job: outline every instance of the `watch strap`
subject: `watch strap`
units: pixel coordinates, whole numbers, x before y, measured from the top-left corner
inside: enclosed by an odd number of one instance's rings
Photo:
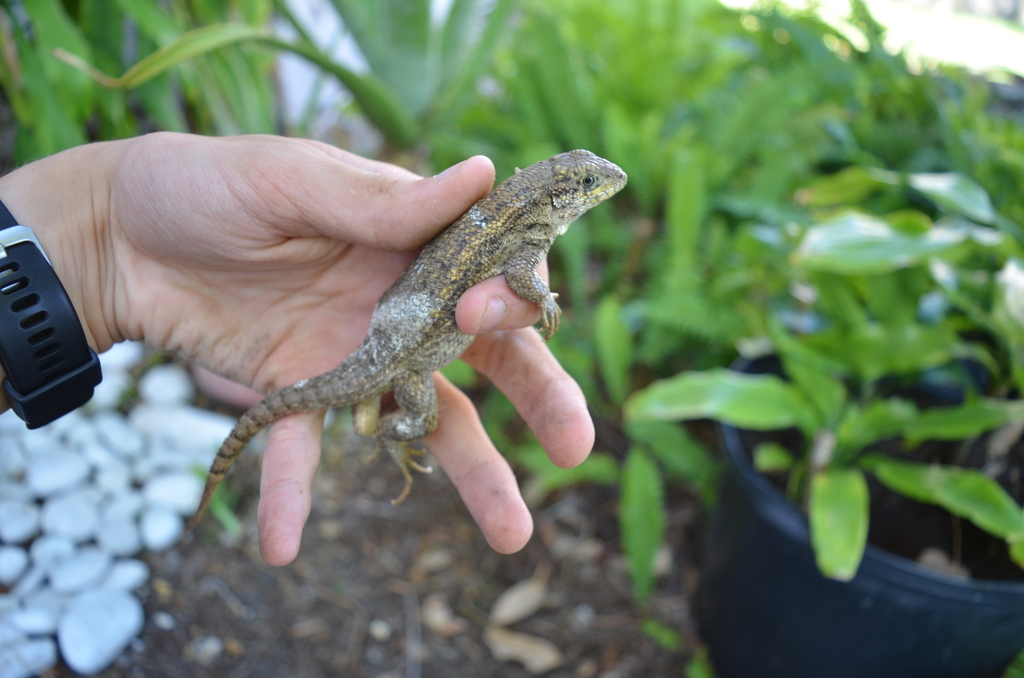
[[[19,225],[17,221],[4,204],[0,201],[0,230]]]
[[[6,374],[2,387],[12,408],[29,428],[37,428],[50,422],[87,402],[92,396],[94,387],[101,381],[101,368],[95,352],[89,347],[81,324],[68,295],[31,230],[19,225],[0,202],[0,341],[0,361]]]

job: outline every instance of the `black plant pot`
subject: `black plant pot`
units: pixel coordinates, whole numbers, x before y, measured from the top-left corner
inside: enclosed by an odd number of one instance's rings
[[[706,559],[696,600],[697,620],[719,678],[997,678],[1024,645],[1024,583],[967,579],[932,570],[869,545],[856,578],[843,584],[820,575],[811,550],[807,518],[765,477],[752,468],[738,429],[719,426],[726,462],[716,511],[711,523]]]

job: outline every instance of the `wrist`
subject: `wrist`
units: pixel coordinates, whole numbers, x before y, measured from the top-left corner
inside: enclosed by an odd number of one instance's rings
[[[114,327],[108,307],[114,272],[107,267],[111,259],[108,235],[110,179],[119,153],[119,141],[77,147],[26,165],[0,178],[0,198],[19,223],[32,229],[69,296],[81,323],[88,343],[98,353],[120,339],[109,329]]]

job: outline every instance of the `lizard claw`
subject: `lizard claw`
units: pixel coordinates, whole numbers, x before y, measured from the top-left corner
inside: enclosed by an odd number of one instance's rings
[[[543,335],[544,341],[548,341],[558,331],[561,312],[560,308],[555,299],[559,296],[555,293],[550,293],[547,300],[542,306],[541,331]]]
[[[413,483],[413,477],[410,469],[423,473],[432,473],[432,467],[420,464],[414,460],[412,456],[423,456],[425,452],[411,447],[405,442],[380,439],[378,449],[383,446],[400,468],[405,479],[405,484],[401,493],[391,503],[396,506],[400,504],[409,496]]]

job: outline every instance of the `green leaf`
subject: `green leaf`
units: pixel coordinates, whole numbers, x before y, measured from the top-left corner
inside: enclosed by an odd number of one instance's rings
[[[212,24],[191,31],[141,60],[118,78],[111,77],[95,68],[79,56],[58,49],[55,55],[84,72],[104,86],[125,89],[136,87],[182,62],[230,45],[245,42],[264,42],[277,48],[287,50],[305,58],[336,77],[347,87],[368,118],[398,147],[409,147],[418,140],[417,125],[410,112],[386,85],[372,75],[362,76],[332,61],[316,48],[304,43],[291,43],[273,36],[265,29],[242,24]]]
[[[863,475],[859,470],[847,468],[831,468],[811,476],[809,504],[809,519],[812,544],[819,569],[826,577],[848,582],[855,576],[863,555],[867,539],[869,512],[869,498],[867,484]]]
[[[985,224],[993,224],[996,219],[996,213],[987,192],[972,179],[959,173],[918,173],[908,175],[908,184],[925,195],[944,211],[960,214]]]
[[[858,275],[876,274],[917,265],[936,255],[947,253],[967,239],[967,235],[961,231],[937,226],[920,235],[902,232],[883,220],[866,214],[850,212],[833,219],[813,226],[806,231],[793,257],[795,263],[808,270]]]
[[[837,461],[848,460],[868,446],[879,441],[900,436],[908,424],[917,417],[917,409],[913,402],[898,398],[871,400],[864,408],[854,403],[847,408],[837,430]]]
[[[40,156],[49,155],[87,142],[80,124],[69,117],[69,111],[61,102],[54,87],[44,73],[41,56],[28,43],[21,31],[16,31],[16,42],[21,59],[22,76],[21,80],[25,95],[22,99],[26,107],[19,112],[20,132],[19,136],[18,159],[23,162],[35,159]],[[26,136],[34,147],[26,150],[21,147]]]
[[[626,423],[626,430],[631,440],[642,445],[663,467],[669,479],[683,479],[696,485],[705,503],[710,504],[714,498],[716,480],[718,476],[719,466],[703,445],[692,438],[681,425],[671,422],[650,421]]]
[[[891,459],[880,455],[866,455],[860,462],[863,467],[873,473],[885,485],[898,492],[918,501],[940,505],[951,513],[969,520],[979,527],[996,536],[1014,543],[1024,540],[1024,512],[997,482],[977,470],[924,464]]]
[[[913,444],[925,440],[959,440],[976,436],[995,429],[1010,421],[1024,419],[1024,401],[1010,401],[986,398],[972,401],[956,407],[930,408],[905,424],[903,432],[907,441]]]
[[[812,207],[818,207],[855,204],[861,202],[888,184],[878,181],[867,168],[860,166],[852,166],[836,173],[818,178],[797,192],[797,202]]]
[[[155,3],[148,0],[117,0],[117,4],[121,11],[135,22],[141,32],[160,46],[164,46],[172,42],[180,36],[182,31],[173,17],[162,9],[159,3]]]
[[[898,230],[910,234],[922,234],[927,232],[932,228],[933,224],[932,220],[925,214],[917,210],[909,209],[902,209],[885,215],[884,219]]]
[[[785,374],[801,389],[806,399],[815,405],[817,416],[818,427],[831,428],[836,424],[842,414],[847,397],[846,387],[843,382],[826,372],[820,371],[783,352],[782,357]]]
[[[562,468],[555,465],[540,446],[535,443],[521,446],[517,452],[514,460],[528,469],[535,475],[540,488],[545,493],[564,487],[581,483],[612,484],[618,482],[620,474],[619,464],[610,454],[598,452],[591,453],[584,462],[573,468]]]
[[[79,28],[68,15],[60,0],[23,0],[22,4],[32,21],[33,38],[43,69],[69,117],[81,123],[92,111],[96,94],[96,87],[86,76],[54,58],[53,53],[56,49],[72,50],[91,59],[91,47]]]
[[[685,372],[673,377],[655,382],[630,396],[623,409],[627,422],[713,418],[738,427],[759,430],[773,430],[799,426],[806,431],[813,431],[815,427],[814,410],[793,387],[775,375],[750,375],[720,368],[702,372]]]
[[[61,50],[55,54],[68,63],[83,71],[105,87],[130,89],[136,87],[182,62],[208,53],[226,46],[242,42],[260,40],[272,40],[267,30],[243,24],[213,24],[193,30],[144,58],[126,71],[122,76],[115,78],[101,72],[93,67],[80,55]]]
[[[210,513],[218,522],[223,530],[230,535],[240,535],[244,527],[241,521],[236,515],[234,510],[242,494],[240,490],[229,482],[219,484],[212,495],[208,509]],[[191,468],[193,474],[205,482],[208,471],[205,467],[196,465]]]
[[[443,26],[441,48],[441,62],[442,76],[446,81],[453,76],[464,61],[471,45],[470,38],[479,0],[453,0]]]
[[[933,286],[929,272],[924,265],[866,277],[863,281],[863,287],[867,308],[872,317],[888,328],[894,329],[914,323],[918,320],[921,296],[931,290]]]
[[[468,44],[456,47],[456,43],[468,39],[462,33],[466,26],[455,25],[465,20],[471,9],[476,10],[475,0],[463,3],[456,0],[445,28],[442,58],[442,89],[436,96],[431,114],[432,125],[452,118],[460,100],[472,97],[480,75],[490,63],[492,54],[508,24],[508,16],[516,4],[515,0],[497,0],[483,20],[484,26],[471,50],[467,51]]]
[[[791,452],[777,442],[766,442],[758,444],[753,453],[753,465],[758,472],[765,473],[787,471],[793,467],[795,459]]]
[[[702,647],[696,650],[693,657],[687,664],[685,670],[685,678],[715,678],[715,673],[708,658],[707,650]]]
[[[642,450],[634,447],[630,450],[623,468],[619,518],[622,541],[635,598],[639,601],[646,601],[652,592],[655,581],[653,568],[655,555],[664,538],[665,518],[662,481],[657,467]]]
[[[1019,541],[1024,540],[1024,515],[1021,508],[995,480],[978,471],[937,467],[933,471],[937,502],[951,512],[966,518],[984,530],[1008,540]]]
[[[833,328],[804,338],[805,343],[818,351],[847,364],[866,381],[872,381],[889,374],[912,374],[930,368],[949,363],[959,345],[959,338],[952,328],[945,324],[931,325],[916,323],[891,328],[875,321],[857,325],[851,329]]]
[[[629,393],[633,343],[632,333],[623,319],[621,305],[613,295],[606,295],[599,304],[594,317],[595,346],[602,378],[613,402],[617,404],[623,402]]]
[[[875,454],[869,454],[861,457],[858,461],[860,466],[874,474],[880,481],[891,489],[914,500],[925,503],[937,503],[931,479],[933,466],[925,464],[906,462]]]
[[[477,373],[469,364],[460,360],[456,360],[448,365],[441,369],[441,373],[453,384],[460,389],[470,388],[477,385]]]
[[[378,129],[387,137],[388,141],[401,148],[408,148],[420,141],[419,126],[411,113],[389,87],[372,74],[360,75],[333,61],[317,49],[302,43],[294,44],[275,38],[264,38],[265,41],[274,46],[294,53],[306,59],[335,77],[347,88],[363,112]]]
[[[681,635],[676,631],[655,619],[651,618],[645,618],[641,624],[641,629],[645,634],[653,639],[663,649],[670,652],[676,651],[681,648],[683,643]]]
[[[672,166],[668,180],[665,221],[667,230],[668,260],[665,270],[664,292],[670,305],[680,295],[693,290],[698,280],[698,257],[697,246],[707,207],[706,168],[696,153],[687,149],[678,153]]]
[[[1011,560],[1020,567],[1024,569],[1024,541],[1018,541],[1010,545],[1009,552]],[[1024,666],[1021,666],[1022,672],[1024,672]]]

